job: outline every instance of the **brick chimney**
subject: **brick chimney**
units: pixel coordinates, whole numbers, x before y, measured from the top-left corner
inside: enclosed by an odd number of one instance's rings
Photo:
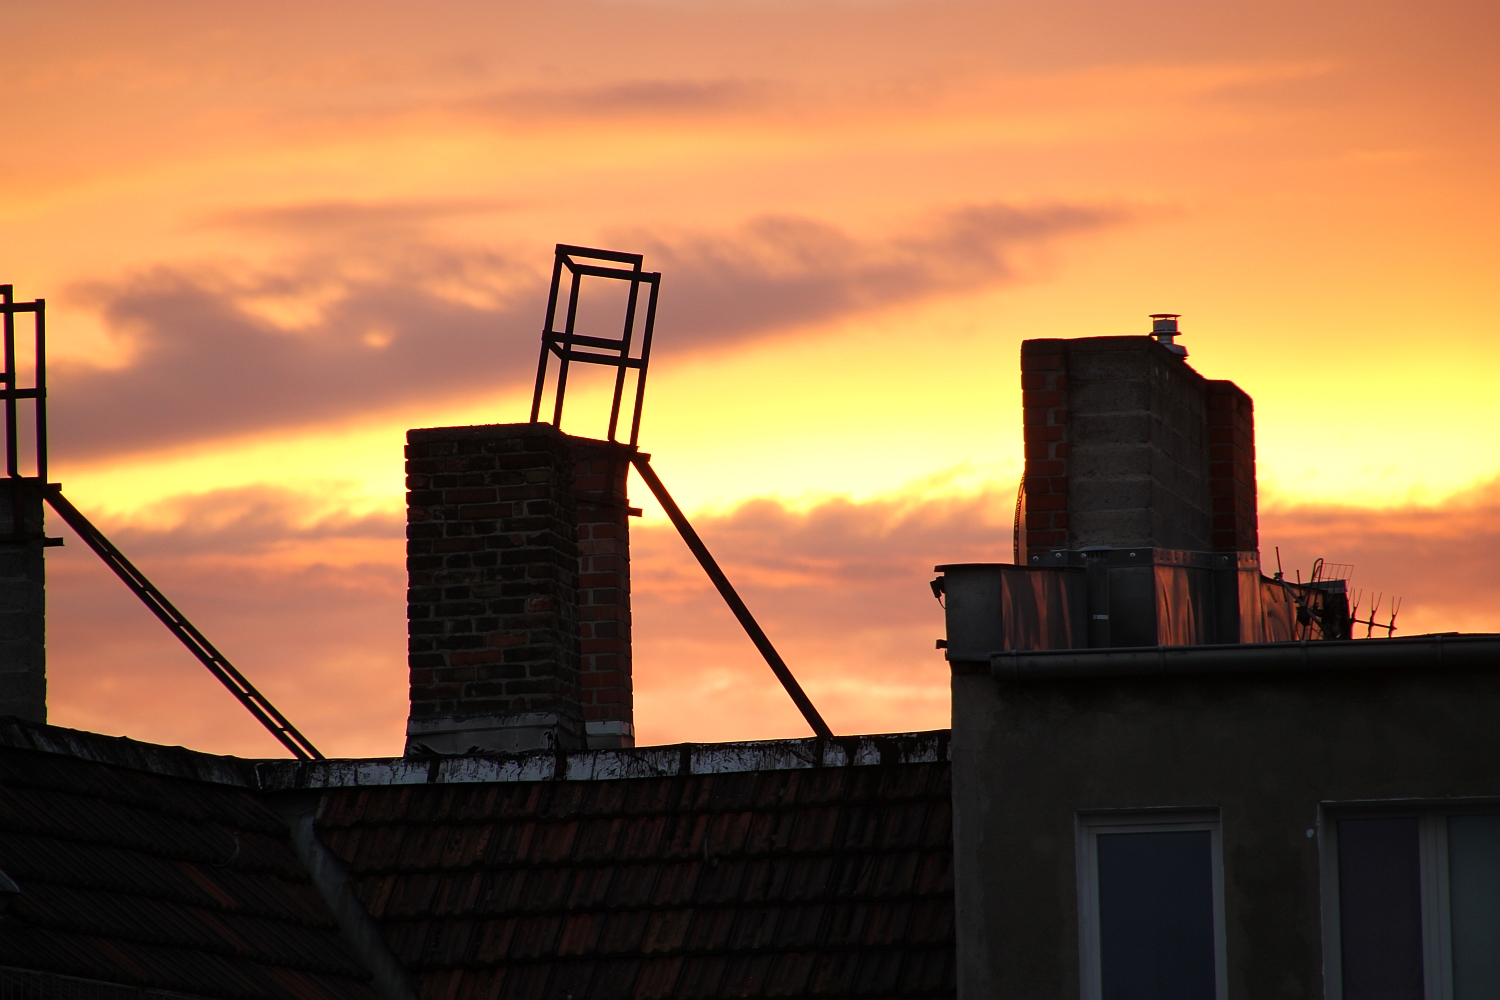
[[[634,745],[631,687],[627,473],[630,451],[625,445],[568,436],[548,425],[529,423],[411,430],[407,437],[410,709],[407,753],[464,753],[472,750],[510,752],[552,747],[574,749]]]
[[[1021,350],[1025,452],[1025,559],[1028,554],[1093,546],[1150,547],[1204,551],[1255,551],[1258,547],[1252,399],[1231,382],[1205,379],[1184,361],[1185,350],[1167,337],[1138,336],[1027,340]],[[1169,333],[1177,334],[1174,316]]]
[[[46,722],[45,625],[45,573],[43,527],[43,497],[36,478],[0,477],[0,716],[14,716],[38,723]]]

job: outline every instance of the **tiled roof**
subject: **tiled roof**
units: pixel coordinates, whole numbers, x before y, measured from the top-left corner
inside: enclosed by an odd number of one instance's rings
[[[366,972],[350,957],[333,917],[289,846],[287,824],[249,788],[173,775],[179,750],[123,768],[88,758],[77,746],[41,753],[24,745],[67,731],[12,727],[0,752],[0,868],[22,889],[0,921],[0,965],[212,997],[374,1000]],[[220,773],[212,757],[181,758],[227,782],[238,778],[234,766]],[[154,762],[168,774],[139,769]],[[119,753],[141,753],[126,741]]]
[[[324,786],[316,832],[349,868],[352,885],[425,1000],[750,997],[953,997],[955,958],[949,765],[946,756],[914,763],[877,753],[864,765],[845,753],[843,766],[823,766],[819,755],[776,771],[723,767],[702,775],[685,766],[666,776],[584,780],[453,780],[449,783],[336,786],[339,782],[297,781]]]
[[[374,994],[299,859],[312,829],[297,827],[295,852],[278,811],[317,807],[315,833],[349,869],[349,883],[369,915],[339,912],[363,959],[404,964],[421,1000],[745,997],[953,997],[955,955],[947,732],[479,757],[299,762],[238,760],[9,720],[0,722],[0,864],[23,888],[0,927],[0,996],[7,996],[14,966],[67,974],[26,996],[115,1000],[106,983],[126,983],[206,997],[373,998]],[[405,996],[399,973],[380,972],[383,996]],[[78,994],[69,976],[95,984]]]

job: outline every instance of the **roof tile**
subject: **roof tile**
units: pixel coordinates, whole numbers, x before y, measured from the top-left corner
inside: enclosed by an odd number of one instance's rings
[[[656,863],[625,865],[617,869],[606,896],[605,905],[614,908],[637,908],[649,904],[653,898],[664,866]]]
[[[376,827],[360,840],[354,866],[359,871],[389,871],[397,867],[398,861],[405,862],[402,849],[405,836],[410,831],[414,839],[421,837],[424,832],[430,833],[426,827],[410,827],[398,825]]]
[[[952,954],[947,949],[937,948],[917,949],[907,948],[896,988],[899,995],[906,996],[930,995],[944,992],[944,970],[952,964]]]
[[[454,1000],[494,1000],[502,991],[506,970],[503,966],[495,967],[454,970],[461,978],[461,984]]]
[[[539,824],[537,832],[531,842],[529,855],[526,860],[541,864],[561,862],[570,858],[576,842],[581,823],[576,819],[571,819],[561,822]]]
[[[564,961],[556,963],[549,985],[549,991],[552,996],[561,998],[576,997],[592,997],[591,987],[597,964],[593,959],[583,961]]]
[[[829,907],[821,939],[821,943],[838,947],[858,946],[862,941],[870,907],[864,903],[843,903]]]
[[[820,945],[825,913],[827,908],[823,903],[784,907],[778,921],[775,933],[774,946],[779,949],[788,950],[812,949]]]
[[[465,868],[478,864],[485,856],[493,826],[486,824],[457,826],[450,828],[449,836],[439,862],[445,868]]]
[[[650,914],[644,911],[608,912],[599,937],[598,948],[601,954],[624,955],[633,955],[641,953],[644,936],[649,922]]]
[[[522,869],[498,869],[484,873],[475,901],[475,912],[481,914],[502,914],[519,910],[526,891],[526,872]]]
[[[511,949],[515,933],[521,918],[511,917],[498,919],[488,919],[478,925],[478,932],[475,943],[474,960],[479,963],[502,963]]]
[[[692,910],[678,909],[652,912],[644,916],[646,925],[641,945],[642,953],[649,955],[677,951],[683,948],[689,926],[694,921],[694,914]]]
[[[897,947],[905,941],[906,927],[910,918],[912,906],[911,902],[903,900],[874,903],[870,905],[868,918],[861,941],[865,946],[886,947]]]
[[[721,951],[727,948],[733,928],[737,910],[731,907],[696,910],[688,926],[683,946],[689,951]]]
[[[450,838],[455,830],[445,823],[430,823],[403,825],[390,824],[378,827],[369,853],[360,859],[360,868],[374,871],[435,869],[443,867],[444,855]]]
[[[523,922],[519,925],[513,938],[510,956],[511,960],[531,959],[549,957],[556,952],[556,942],[560,932],[562,921],[560,917],[553,915],[539,915]]]
[[[952,940],[954,929],[954,909],[951,897],[943,897],[918,900],[913,903],[906,934],[907,941],[916,944],[935,944]]]
[[[502,990],[495,1000],[534,1000],[538,998],[551,998],[555,996],[547,991],[548,983],[552,969],[551,964],[541,963],[527,963],[508,967],[502,982]]]
[[[857,956],[853,992],[861,996],[889,997],[897,994],[903,955],[899,950],[884,949],[859,952]]]
[[[601,907],[608,893],[616,868],[611,866],[600,866],[576,869],[565,905],[569,910],[593,909]]]
[[[682,971],[683,959],[679,954],[668,957],[656,958],[645,957],[640,964],[632,994],[635,1000],[666,1000],[677,995],[676,985]]]
[[[590,987],[589,997],[593,1000],[625,1000],[631,996],[643,963],[638,957],[598,961]]]
[[[430,966],[447,966],[468,964],[471,956],[475,924],[472,920],[433,920],[422,953],[422,964]]]
[[[702,866],[702,861],[687,861],[663,864],[660,868],[651,901],[656,906],[672,906],[686,904],[693,899]]]
[[[776,906],[742,906],[738,908],[737,916],[728,945],[731,950],[736,952],[757,951],[771,947],[775,939],[776,928],[782,909]]]
[[[396,920],[388,919],[381,922],[382,935],[391,952],[407,967],[417,967],[426,951],[426,939],[431,923],[426,920]]]
[[[684,959],[673,996],[682,1000],[697,1000],[718,997],[725,970],[725,959],[721,956],[692,956]]]
[[[808,983],[808,993],[814,996],[848,996],[852,994],[859,958],[858,953],[843,951],[822,951],[815,957]]]
[[[488,842],[488,852],[484,862],[489,865],[513,864],[524,860],[530,853],[532,841],[537,832],[538,824],[518,818],[515,822],[502,822]]]
[[[664,815],[650,816],[631,816],[626,819],[616,846],[616,860],[625,862],[659,857],[669,817]]]
[[[921,895],[945,894],[951,896],[953,889],[953,855],[951,848],[947,850],[930,850],[923,853],[911,883],[913,891]]]
[[[610,860],[616,856],[617,845],[628,822],[617,816],[607,816],[602,818],[584,820],[580,826],[574,859],[582,863],[598,863]]]
[[[629,815],[648,815],[665,811],[670,808],[677,797],[677,782],[669,780],[646,780],[642,781],[624,781],[618,782],[625,794],[621,811]]]
[[[816,953],[809,951],[797,952],[786,952],[776,955],[772,960],[762,987],[765,995],[771,997],[801,996],[807,994],[807,988],[816,959]]]
[[[772,955],[742,955],[730,957],[725,964],[724,974],[717,995],[730,998],[760,997],[772,963]]]
[[[593,953],[604,922],[604,914],[596,912],[572,913],[564,918],[557,949],[558,955],[573,956],[585,955]]]

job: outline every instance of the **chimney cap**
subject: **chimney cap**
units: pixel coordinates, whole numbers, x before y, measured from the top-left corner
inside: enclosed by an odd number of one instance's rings
[[[1180,332],[1177,321],[1182,314],[1168,313],[1156,313],[1148,315],[1152,322],[1152,329],[1151,334],[1158,342],[1184,359],[1187,355],[1186,347],[1175,344],[1175,338]]]

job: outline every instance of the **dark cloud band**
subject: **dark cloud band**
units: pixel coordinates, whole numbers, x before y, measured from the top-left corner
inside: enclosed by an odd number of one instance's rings
[[[84,459],[350,418],[435,397],[451,400],[521,385],[530,378],[545,296],[544,275],[512,257],[484,248],[443,243],[424,231],[424,223],[457,210],[450,204],[389,206],[314,205],[235,215],[235,225],[274,228],[311,249],[275,268],[245,273],[169,266],[87,289],[113,331],[130,343],[133,361],[117,370],[60,365],[53,373],[52,428],[58,458]],[[658,360],[727,347],[801,326],[946,294],[972,291],[1017,280],[1016,255],[1067,235],[1097,230],[1124,218],[1118,210],[1083,206],[1017,207],[984,205],[959,208],[884,238],[862,239],[806,217],[765,217],[727,234],[686,233],[665,238],[627,231],[611,238],[647,253],[648,263],[665,274],[657,342]],[[314,319],[293,325],[273,323],[259,303],[311,300],[321,303]]]

